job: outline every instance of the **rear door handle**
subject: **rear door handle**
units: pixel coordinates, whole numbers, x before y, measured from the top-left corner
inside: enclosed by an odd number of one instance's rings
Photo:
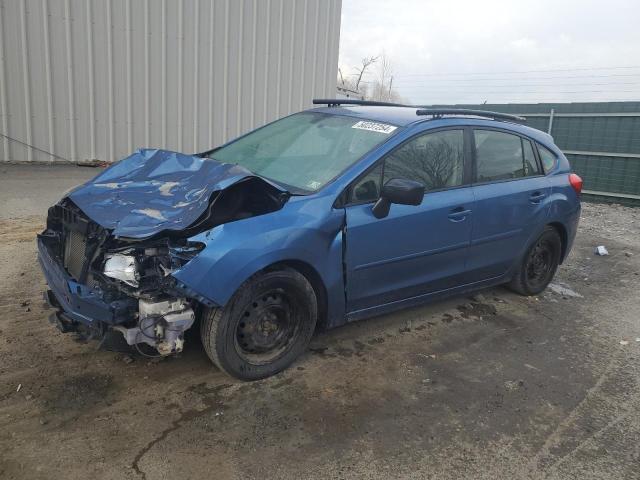
[[[543,198],[544,199],[546,196],[546,194],[542,192],[535,192],[530,195],[529,199],[532,204],[539,204]]]
[[[471,214],[472,211],[469,209],[464,209],[464,207],[459,207],[454,209],[448,214],[448,218],[453,222],[460,222],[465,220],[467,216]]]

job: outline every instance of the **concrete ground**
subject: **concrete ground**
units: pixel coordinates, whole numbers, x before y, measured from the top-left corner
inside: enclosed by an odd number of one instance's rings
[[[97,173],[90,168],[0,166],[0,479],[160,479],[321,478],[554,479],[640,479],[640,267],[640,211],[614,206],[585,205],[578,241],[551,288],[538,298],[524,298],[500,288],[354,324],[316,336],[309,351],[287,371],[260,382],[242,383],[223,375],[207,360],[194,331],[181,357],[157,361],[95,349],[95,344],[79,344],[50,325],[40,297],[45,286],[36,262],[35,233],[42,229],[45,211],[67,188]],[[593,256],[595,245],[606,245],[610,256]]]

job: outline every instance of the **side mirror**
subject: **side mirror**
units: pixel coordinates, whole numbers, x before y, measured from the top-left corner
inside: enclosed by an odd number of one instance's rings
[[[373,207],[372,212],[376,218],[385,218],[389,213],[391,203],[397,204],[412,205],[416,206],[421,204],[424,196],[425,187],[422,183],[407,179],[391,179],[385,183],[382,189],[380,197]]]

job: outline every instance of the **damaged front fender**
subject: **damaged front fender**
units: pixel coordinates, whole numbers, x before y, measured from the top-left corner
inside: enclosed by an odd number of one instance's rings
[[[189,238],[190,242],[204,244],[205,248],[194,258],[172,274],[179,286],[218,306],[225,306],[232,296],[245,281],[257,272],[277,263],[303,263],[316,272],[326,292],[327,304],[327,321],[336,323],[344,316],[344,281],[342,273],[342,228],[344,224],[344,209],[331,209],[332,197],[318,197],[311,199],[293,196],[276,215],[262,215],[219,225],[212,229]]]

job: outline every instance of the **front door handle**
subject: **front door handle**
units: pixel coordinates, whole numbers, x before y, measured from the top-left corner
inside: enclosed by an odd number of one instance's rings
[[[460,222],[465,220],[467,216],[471,214],[472,211],[470,209],[466,209],[463,207],[458,207],[454,209],[448,214],[448,218],[453,222]]]
[[[546,196],[546,194],[542,192],[534,192],[529,196],[530,203],[535,204],[539,204]]]

